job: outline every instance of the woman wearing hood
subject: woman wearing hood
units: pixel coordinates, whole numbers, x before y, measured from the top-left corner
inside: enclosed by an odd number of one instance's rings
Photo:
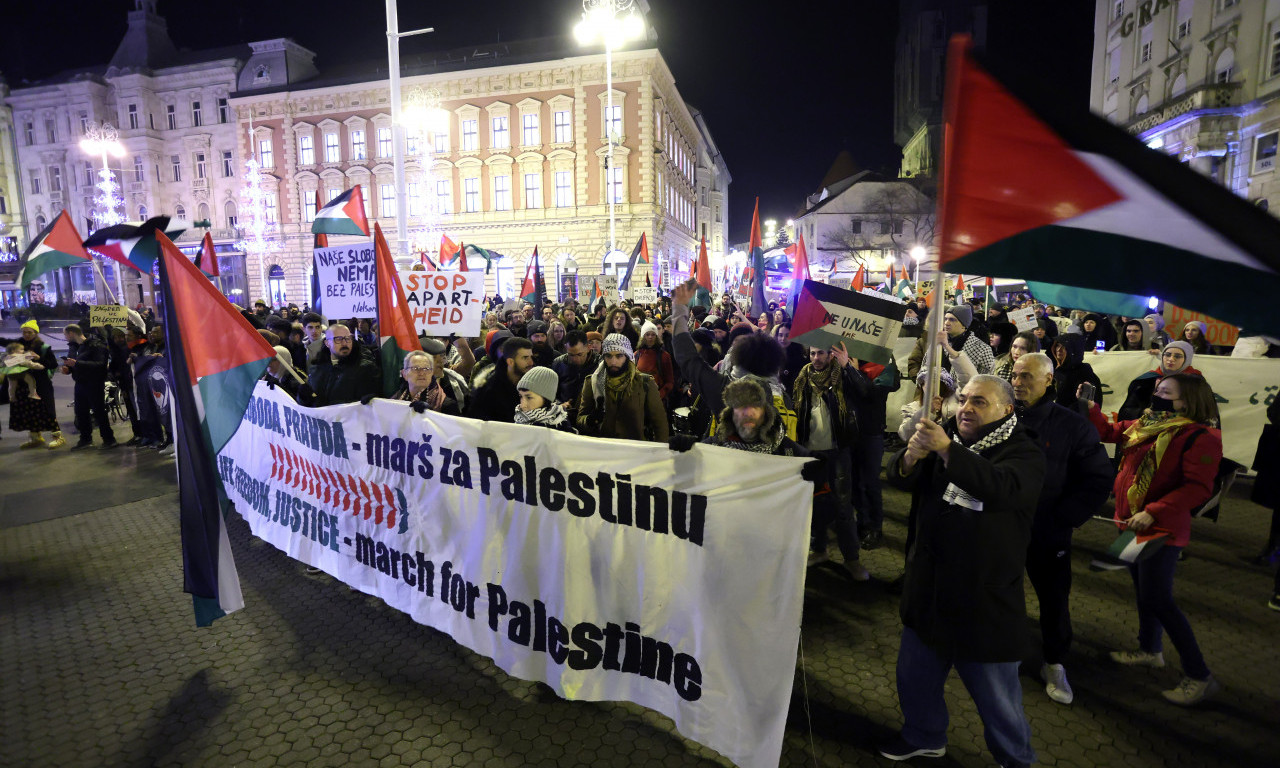
[[[1076,393],[1079,386],[1084,383],[1089,383],[1095,388],[1092,400],[1100,406],[1102,401],[1102,386],[1100,380],[1089,364],[1084,362],[1086,344],[1085,337],[1079,334],[1070,333],[1060,335],[1050,346],[1050,356],[1055,364],[1054,381],[1057,392],[1056,403],[1074,411],[1077,401]]]
[[[641,329],[640,344],[635,351],[635,362],[637,370],[651,375],[658,386],[660,397],[665,405],[676,383],[672,356],[664,347],[660,328],[654,322],[646,320]]]
[[[1151,331],[1147,323],[1139,319],[1130,319],[1125,322],[1121,330],[1121,337],[1118,343],[1110,347],[1109,351],[1149,351],[1151,347]]]
[[[1206,336],[1207,332],[1207,324],[1200,321],[1189,321],[1183,327],[1180,339],[1190,344],[1196,354],[1209,355],[1217,354],[1216,349],[1208,343]]]
[[[1103,349],[1108,349],[1116,343],[1114,328],[1105,317],[1096,313],[1090,313],[1083,318],[1081,326],[1084,333],[1086,350],[1095,350],[1099,341],[1104,342]]]
[[[1138,419],[1149,403],[1158,381],[1165,377],[1181,373],[1192,374],[1202,376],[1201,372],[1192,366],[1194,351],[1186,341],[1176,341],[1166,345],[1161,354],[1161,362],[1159,366],[1136,377],[1129,385],[1126,400],[1117,413],[1119,419],[1123,421]]]
[[[1163,316],[1158,314],[1150,314],[1143,317],[1143,321],[1147,324],[1152,333],[1151,342],[1151,350],[1162,350],[1173,340],[1165,330],[1165,322]]]

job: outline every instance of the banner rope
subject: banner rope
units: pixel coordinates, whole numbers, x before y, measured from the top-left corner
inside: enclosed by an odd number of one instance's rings
[[[811,755],[815,768],[818,768],[819,764],[817,759],[811,713],[810,699],[807,682],[807,668],[804,651],[803,642],[803,628],[799,633],[799,640],[800,662],[803,691],[804,706],[808,727]]]

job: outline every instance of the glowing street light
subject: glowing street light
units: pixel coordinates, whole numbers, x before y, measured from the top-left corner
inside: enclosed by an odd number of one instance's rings
[[[915,267],[915,281],[918,288],[919,282],[919,274],[920,262],[926,258],[927,254],[926,249],[922,246],[917,245],[910,250],[910,257],[916,262]]]
[[[125,202],[120,194],[119,186],[108,164],[108,156],[122,158],[126,154],[125,149],[119,140],[119,132],[109,123],[89,123],[79,146],[87,154],[101,157],[102,167],[99,171],[98,193],[95,198],[94,218],[99,229],[121,223],[125,218],[117,211]],[[124,295],[120,265],[111,265],[116,278],[118,296],[123,300]]]
[[[606,55],[606,91],[607,95],[606,134],[609,143],[606,164],[606,187],[609,207],[609,252],[616,250],[616,234],[615,211],[616,194],[613,182],[613,149],[618,140],[617,132],[613,130],[614,107],[612,93],[612,51],[629,41],[643,36],[645,31],[644,21],[637,10],[634,0],[583,0],[583,18],[574,28],[574,35],[580,44],[585,45],[598,41],[604,44]]]

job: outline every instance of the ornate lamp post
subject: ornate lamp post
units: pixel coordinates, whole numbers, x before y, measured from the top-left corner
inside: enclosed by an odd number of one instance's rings
[[[401,113],[402,122],[406,130],[417,139],[421,159],[420,194],[426,195],[426,204],[417,215],[410,212],[410,217],[418,218],[421,225],[410,231],[410,238],[414,252],[427,250],[438,243],[432,243],[432,235],[436,233],[441,215],[436,197],[433,193],[432,155],[434,135],[447,131],[448,125],[448,116],[440,106],[442,95],[437,88],[416,89],[408,95]]]
[[[125,150],[119,139],[119,131],[109,123],[89,123],[84,138],[80,143],[80,148],[88,154],[101,157],[102,167],[98,172],[99,179],[93,215],[97,228],[101,228],[121,223],[125,218],[117,211],[125,203],[120,194],[120,188],[108,164],[108,156],[119,158],[125,157]],[[116,280],[117,295],[124,302],[123,283],[119,265],[114,263],[112,267]]]
[[[262,175],[257,157],[252,125],[248,129],[249,158],[246,164],[244,186],[241,191],[241,198],[245,213],[241,234],[241,240],[236,244],[249,256],[257,255],[262,291],[269,292],[265,263],[266,256],[278,250],[280,245],[272,238],[268,237],[268,229],[271,223],[267,221],[265,201],[267,193],[262,186]]]

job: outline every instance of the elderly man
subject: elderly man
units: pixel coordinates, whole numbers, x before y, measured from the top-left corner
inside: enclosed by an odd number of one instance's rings
[[[615,333],[605,336],[601,366],[585,380],[578,403],[577,426],[581,434],[601,437],[668,442],[669,425],[657,386],[652,377],[638,370],[634,363],[634,353],[629,339],[622,334]]]
[[[356,402],[367,396],[378,396],[382,394],[381,372],[373,353],[356,339],[348,327],[339,323],[334,323],[325,332],[325,345],[308,371],[308,381],[316,399],[309,405],[320,406]]]
[[[420,337],[419,340],[424,352],[432,357],[434,379],[444,391],[446,396],[452,399],[457,405],[459,414],[465,413],[469,405],[471,390],[466,377],[461,373],[448,366],[446,362],[449,348],[444,341],[430,337]],[[475,361],[465,339],[460,339],[455,342],[454,348],[465,354],[465,358],[469,360],[468,369],[474,365]]]
[[[1114,471],[1091,423],[1080,414],[1055,402],[1053,362],[1045,353],[1027,353],[1015,361],[1011,377],[1020,420],[1040,447],[1046,459],[1046,472],[1037,503],[1025,567],[1039,599],[1043,655],[1042,675],[1049,697],[1058,703],[1070,704],[1074,698],[1063,664],[1073,636],[1069,611],[1072,532],[1090,518],[1106,500],[1114,480]]]
[[[456,416],[461,414],[458,403],[441,386],[439,381],[435,376],[435,363],[431,354],[416,350],[408,353],[404,358],[400,375],[403,383],[390,399],[408,402],[419,412],[429,410]]]
[[[1002,766],[1030,765],[1035,759],[1028,722],[1022,708],[1018,670],[1027,636],[1023,573],[1034,507],[1045,472],[1045,458],[1014,413],[1014,394],[1008,382],[989,374],[973,377],[959,395],[960,409],[944,426],[922,418],[907,446],[892,458],[886,472],[890,483],[911,492],[916,531],[907,561],[900,614],[904,624],[897,664],[897,687],[905,724],[897,740],[880,748],[880,754],[893,760],[945,755],[948,714],[943,692],[945,681],[954,666],[974,701],[984,724],[988,748]]]

